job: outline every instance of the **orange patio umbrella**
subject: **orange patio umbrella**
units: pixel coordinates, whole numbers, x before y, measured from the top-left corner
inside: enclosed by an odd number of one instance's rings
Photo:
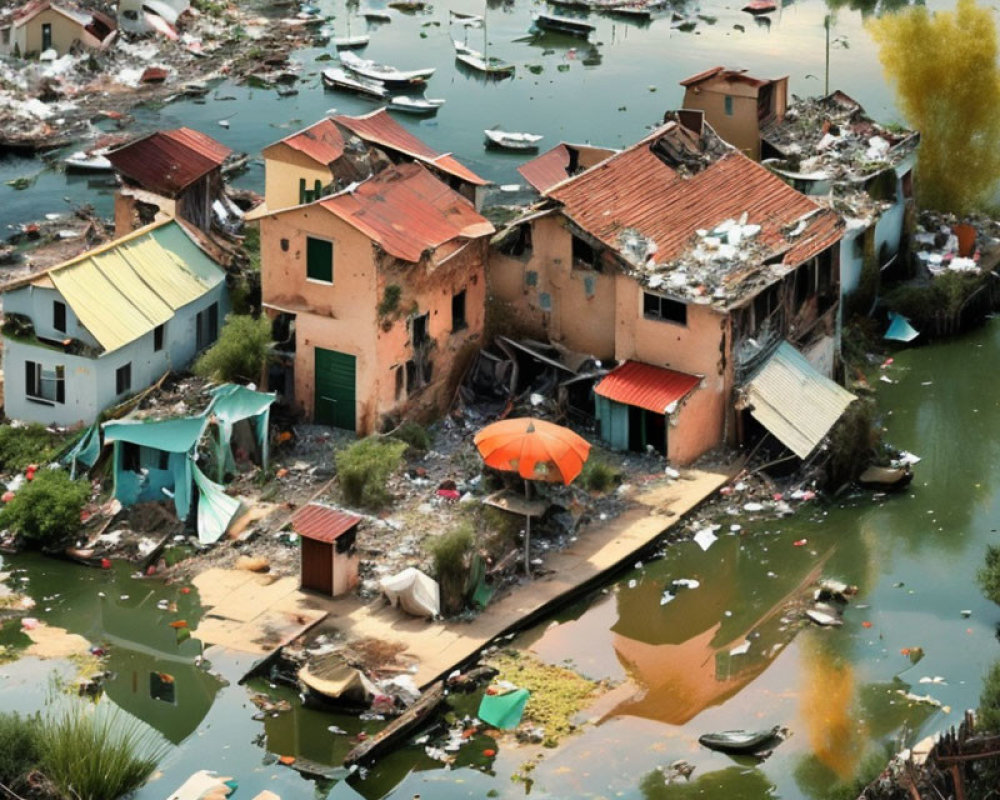
[[[568,484],[578,476],[589,454],[591,444],[570,429],[542,420],[528,417],[507,419],[488,425],[476,434],[474,442],[487,465],[499,470],[516,472],[525,479],[526,494],[530,495],[529,479]],[[525,544],[525,572],[530,574],[530,513],[526,517]]]

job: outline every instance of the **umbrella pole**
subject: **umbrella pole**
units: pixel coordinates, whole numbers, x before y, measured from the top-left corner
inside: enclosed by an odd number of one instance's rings
[[[531,518],[530,509],[527,509],[526,520],[525,547],[524,566],[526,575],[530,577],[530,540]],[[526,500],[530,500],[530,484],[528,480],[525,480]]]

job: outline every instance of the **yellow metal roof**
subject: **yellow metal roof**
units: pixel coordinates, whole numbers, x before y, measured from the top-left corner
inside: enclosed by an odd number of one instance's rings
[[[132,236],[84,255],[47,273],[56,288],[84,326],[107,352],[113,351],[139,338],[170,319],[176,310],[201,296],[224,279],[223,271],[216,266],[217,278],[210,280],[200,278],[184,263],[188,259],[210,260],[185,234],[178,239],[169,235],[169,229],[177,225],[172,222],[150,229],[138,236]],[[183,252],[166,249],[160,240],[181,243]]]

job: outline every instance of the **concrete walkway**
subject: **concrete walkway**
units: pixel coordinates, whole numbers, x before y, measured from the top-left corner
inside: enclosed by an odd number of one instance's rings
[[[365,603],[358,597],[331,599],[297,590],[297,578],[286,577],[266,584],[267,576],[231,570],[211,569],[195,579],[204,605],[212,607],[193,634],[206,643],[262,654],[297,635],[324,617],[349,639],[372,638],[404,645],[403,656],[419,665],[413,680],[423,688],[471,657],[497,637],[539,619],[553,606],[566,601],[600,580],[602,575],[629,560],[727,482],[728,474],[687,469],[682,478],[638,496],[636,506],[608,523],[588,525],[570,547],[545,557],[546,575],[511,589],[470,622],[430,622],[410,616],[379,601]]]

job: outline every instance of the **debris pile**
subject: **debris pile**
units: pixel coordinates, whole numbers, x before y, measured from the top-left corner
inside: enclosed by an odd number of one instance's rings
[[[949,272],[979,273],[983,267],[984,257],[995,255],[1000,244],[1000,222],[981,215],[970,215],[960,219],[955,215],[926,210],[921,212],[916,232],[913,238],[913,253],[919,264],[934,277]]]

